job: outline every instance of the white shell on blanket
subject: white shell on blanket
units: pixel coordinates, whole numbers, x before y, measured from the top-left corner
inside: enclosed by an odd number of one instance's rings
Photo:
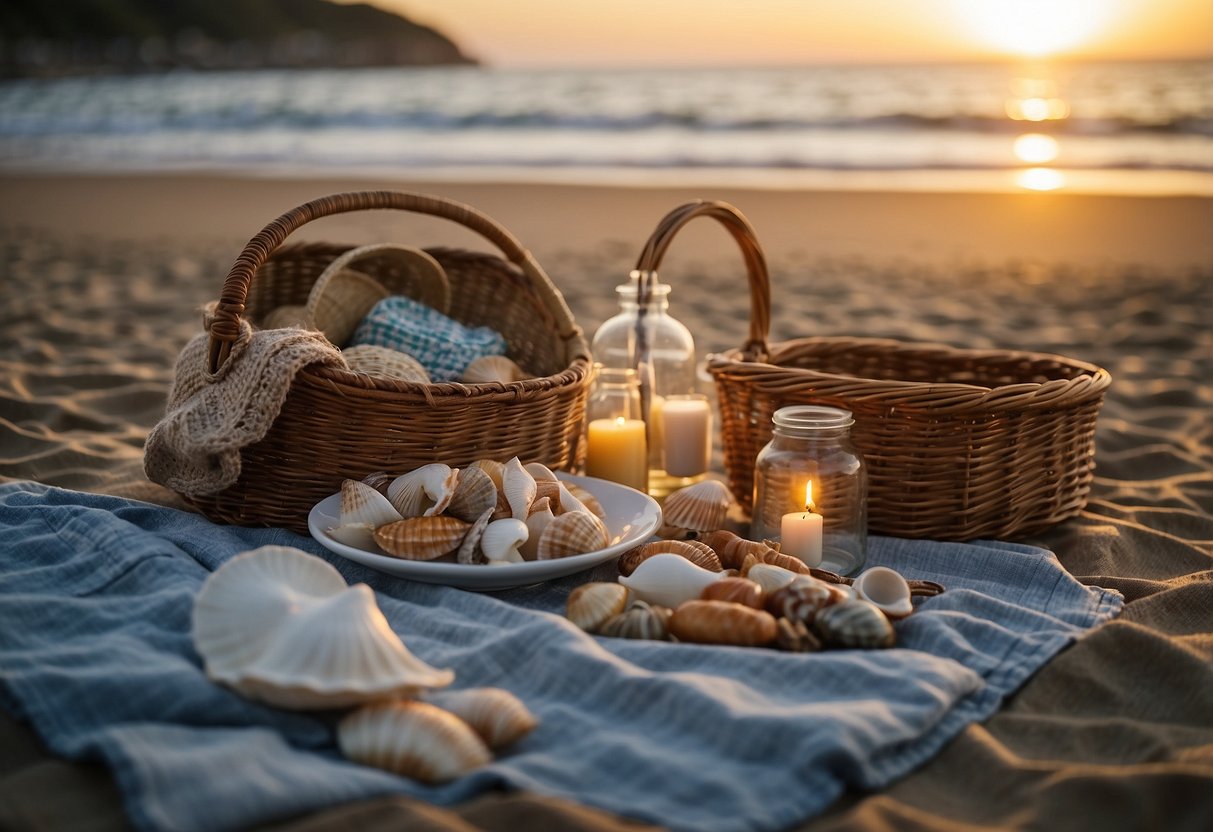
[[[412,654],[392,630],[365,583],[349,587],[334,568],[318,558],[291,547],[267,546],[241,554],[219,568],[203,584],[193,609],[193,638],[209,677],[255,699],[287,709],[329,709],[406,696],[451,684],[454,673],[433,668]]]

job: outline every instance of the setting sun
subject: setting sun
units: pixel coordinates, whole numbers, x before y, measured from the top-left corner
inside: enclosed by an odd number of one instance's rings
[[[1113,21],[1119,11],[1117,0],[963,0],[955,4],[959,16],[966,21],[974,35],[993,47],[1019,56],[1042,57],[1084,45],[1096,36]]]

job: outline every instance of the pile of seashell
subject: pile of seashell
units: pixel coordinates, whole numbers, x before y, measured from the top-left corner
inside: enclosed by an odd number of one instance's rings
[[[596,551],[609,545],[610,537],[601,505],[593,495],[579,486],[562,482],[546,466],[536,463],[522,464],[516,456],[505,463],[481,459],[461,469],[436,462],[396,477],[383,473],[372,474],[360,481],[346,479],[341,486],[340,524],[325,531],[334,539],[357,548],[380,551],[401,559],[429,561],[444,558],[464,564],[506,565],[531,560],[548,560]]]
[[[337,737],[340,750],[349,759],[429,783],[444,782],[491,761],[492,751],[522,738],[539,724],[536,718],[516,696],[500,688],[485,688],[439,691],[454,682],[454,672],[433,668],[410,652],[389,625],[366,584],[349,586],[333,566],[296,548],[269,545],[238,555],[207,578],[196,599],[192,615],[192,636],[208,677],[252,699],[285,709],[318,710],[358,708],[338,722]]]
[[[645,544],[620,555],[618,583],[596,582],[576,587],[567,598],[566,616],[583,630],[605,636],[743,646],[767,646],[804,653],[829,648],[888,648],[897,638],[891,623],[912,613],[911,597],[937,595],[944,587],[929,581],[908,581],[895,571],[884,567],[871,567],[852,582],[833,573],[809,567],[767,543],[746,540],[723,528],[731,498],[724,484],[708,480],[670,494],[665,503],[663,537],[696,539],[664,539]]]

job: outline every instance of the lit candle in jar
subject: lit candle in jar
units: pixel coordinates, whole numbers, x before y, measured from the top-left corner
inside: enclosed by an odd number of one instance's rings
[[[812,480],[806,483],[804,511],[784,514],[781,521],[781,551],[802,560],[807,566],[814,567],[819,566],[822,560],[822,544],[823,516],[812,511],[815,507],[812,497]]]
[[[612,481],[643,491],[647,491],[647,475],[648,471],[645,424],[643,420],[620,417],[596,419],[589,423],[587,433],[586,475]]]
[[[711,407],[705,396],[699,395],[669,396],[665,401],[660,413],[661,434],[664,442],[664,470],[674,477],[690,477],[700,475],[707,471],[711,454]]]

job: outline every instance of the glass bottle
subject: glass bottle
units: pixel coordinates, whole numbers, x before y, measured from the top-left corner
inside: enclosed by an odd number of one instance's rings
[[[645,428],[641,415],[640,394],[636,370],[605,367],[596,363],[587,409],[587,438],[586,475],[616,482],[644,492],[647,488],[648,462]]]
[[[629,283],[616,287],[620,303],[620,312],[600,325],[590,345],[595,359],[607,368],[633,368],[638,371],[647,402],[646,420],[648,433],[649,493],[659,499],[673,491],[702,479],[706,472],[691,476],[671,477],[663,468],[663,442],[660,413],[666,397],[691,395],[696,392],[696,354],[692,335],[683,324],[668,314],[670,286],[659,281],[656,272],[631,271]],[[645,283],[646,298],[641,301],[642,279]]]
[[[788,406],[775,411],[772,438],[756,457],[754,495],[750,539],[780,541],[782,551],[802,558],[808,564],[846,575],[858,574],[866,560],[867,512],[867,474],[862,456],[851,442],[849,428],[855,422],[850,411],[824,406]]]

